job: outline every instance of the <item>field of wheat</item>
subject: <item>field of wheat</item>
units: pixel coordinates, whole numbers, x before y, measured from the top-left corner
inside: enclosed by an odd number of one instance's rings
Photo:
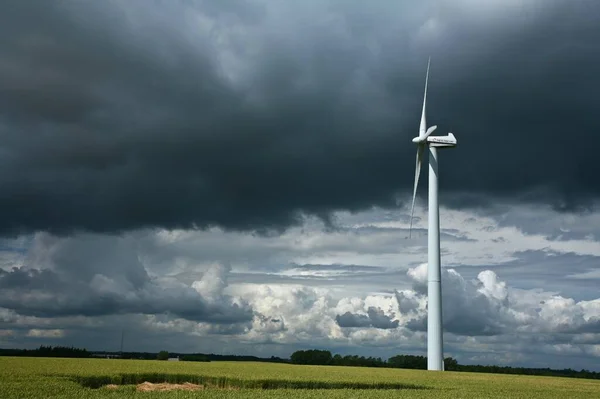
[[[171,398],[229,398],[248,397],[332,398],[458,398],[600,398],[600,381],[577,379],[449,372],[429,372],[417,370],[323,366],[303,366],[284,364],[244,362],[212,362],[208,363],[102,359],[16,358],[3,357],[0,361],[0,398],[120,398],[133,396]]]

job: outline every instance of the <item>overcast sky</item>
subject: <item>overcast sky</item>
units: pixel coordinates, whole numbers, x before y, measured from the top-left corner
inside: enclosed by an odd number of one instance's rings
[[[69,344],[95,350],[119,350],[121,331],[125,329],[125,350],[237,353],[288,357],[295,349],[322,348],[336,352],[386,357],[400,353],[426,355],[427,243],[426,168],[417,199],[416,235],[407,240],[415,151],[427,58],[432,57],[427,121],[455,134],[460,146],[440,154],[440,172],[445,355],[469,363],[600,369],[600,182],[596,157],[599,140],[600,3],[594,0],[431,0],[418,1],[359,0],[127,0],[81,1],[4,0],[0,5],[0,234],[0,348]]]

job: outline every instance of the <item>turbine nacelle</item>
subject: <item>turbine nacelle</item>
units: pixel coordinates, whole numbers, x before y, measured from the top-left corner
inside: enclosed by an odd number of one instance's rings
[[[457,143],[456,137],[451,133],[447,134],[449,135],[443,136],[438,136],[428,137],[427,140],[430,146],[434,147],[443,148],[447,148],[456,147]]]

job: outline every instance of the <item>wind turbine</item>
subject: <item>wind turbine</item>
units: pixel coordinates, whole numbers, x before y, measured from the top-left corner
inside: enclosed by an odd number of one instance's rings
[[[412,142],[417,144],[416,168],[410,221],[409,238],[411,235],[414,207],[423,154],[426,146],[428,148],[429,168],[428,219],[428,299],[427,348],[428,370],[444,370],[443,351],[443,335],[442,318],[440,237],[439,222],[438,183],[438,149],[455,147],[458,143],[455,137],[451,132],[446,136],[429,136],[436,130],[437,126],[427,128],[426,117],[426,108],[427,90],[430,62],[429,58],[427,69],[424,98],[419,131],[419,136],[412,139]]]

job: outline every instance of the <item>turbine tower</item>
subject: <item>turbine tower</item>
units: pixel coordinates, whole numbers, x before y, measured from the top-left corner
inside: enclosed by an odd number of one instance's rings
[[[412,142],[417,144],[416,166],[409,232],[409,238],[411,235],[414,207],[423,154],[426,146],[428,148],[429,168],[428,219],[428,311],[427,334],[427,351],[428,370],[444,370],[443,345],[441,274],[439,215],[438,190],[438,149],[455,147],[457,143],[455,136],[451,133],[446,136],[429,136],[436,130],[437,126],[426,127],[426,105],[430,60],[429,58],[427,69],[424,98],[419,131],[419,136],[412,139]]]

